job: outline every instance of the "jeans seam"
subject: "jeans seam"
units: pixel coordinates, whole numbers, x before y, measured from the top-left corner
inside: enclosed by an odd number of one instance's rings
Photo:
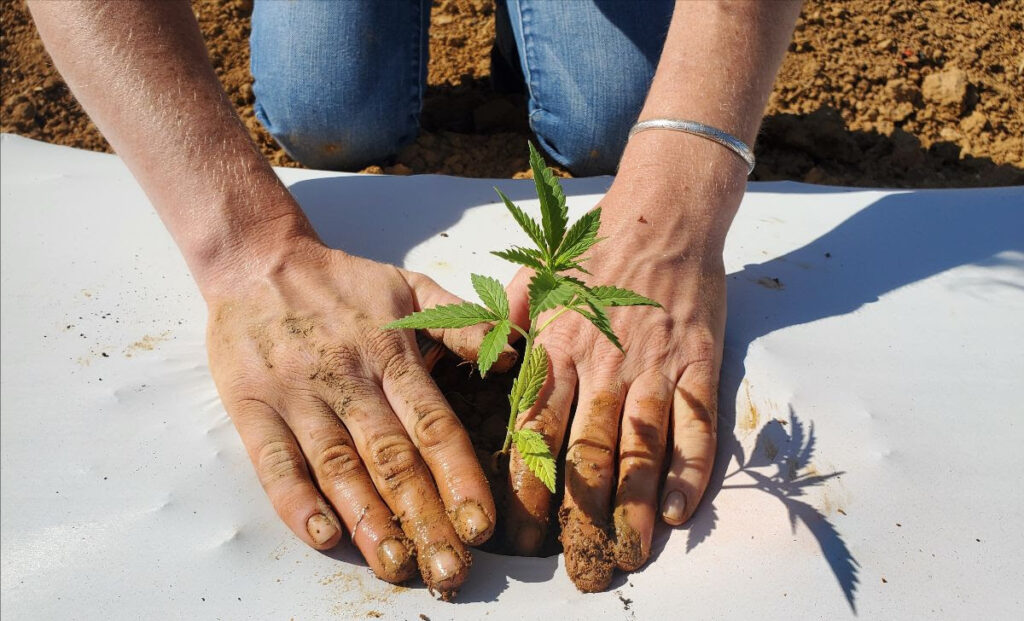
[[[424,93],[424,84],[425,80],[422,75],[426,60],[423,58],[424,18],[423,12],[426,4],[425,0],[413,0],[417,2],[416,25],[414,39],[415,52],[412,56],[413,60],[412,72],[413,78],[412,100],[410,110],[410,127],[419,127],[419,115],[421,110]],[[416,136],[410,136],[402,135],[398,142],[403,143]]]
[[[521,53],[524,73],[524,77],[528,90],[528,95],[529,99],[537,108],[529,113],[528,119],[532,120],[535,115],[543,110],[538,98],[536,84],[534,78],[534,72],[532,68],[534,64],[531,60],[533,49],[528,37],[527,26],[528,20],[524,21],[524,14],[528,9],[524,5],[522,0],[517,0],[516,5],[518,9],[516,12],[516,18],[519,23],[519,28],[523,41]]]

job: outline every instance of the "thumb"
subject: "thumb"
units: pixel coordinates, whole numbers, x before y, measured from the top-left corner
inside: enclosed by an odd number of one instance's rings
[[[442,344],[462,359],[471,362],[477,362],[481,342],[492,327],[488,324],[479,324],[464,328],[434,328],[421,331],[436,343]],[[414,296],[415,311],[442,305],[463,303],[464,300],[447,291],[430,278],[420,273],[401,270],[410,286]],[[507,344],[492,367],[493,371],[501,373],[508,371],[516,362],[518,355],[511,346]],[[432,367],[440,357],[440,351],[422,338],[416,338],[428,367]]]

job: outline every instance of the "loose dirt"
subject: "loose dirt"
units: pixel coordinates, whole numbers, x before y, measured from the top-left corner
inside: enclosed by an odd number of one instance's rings
[[[932,187],[1024,184],[1024,0],[807,0],[771,99],[757,148],[758,166],[751,179],[780,179],[858,186]],[[494,32],[493,0],[436,0],[432,11],[428,81],[420,137],[394,159],[363,169],[372,173],[437,173],[479,177],[523,177],[529,170],[521,145],[529,135],[523,98],[499,94],[491,90],[489,54]],[[100,151],[110,148],[75,102],[42,47],[23,2],[7,0],[2,4],[0,42],[1,130],[59,144]],[[192,0],[216,71],[261,149],[275,165],[296,166],[255,120],[247,40],[252,0]]]

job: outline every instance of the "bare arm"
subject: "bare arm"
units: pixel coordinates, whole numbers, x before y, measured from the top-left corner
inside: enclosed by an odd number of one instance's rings
[[[309,233],[304,216],[251,140],[215,76],[189,3],[185,0],[157,2],[29,2],[29,6],[40,33],[59,71],[87,112],[136,177],[177,242],[202,290],[232,264],[264,257],[267,246],[287,241],[292,235]]]
[[[568,574],[583,591],[606,589],[615,567],[632,571],[647,562],[656,518],[676,526],[693,516],[711,475],[716,446],[716,398],[725,327],[725,277],[722,256],[725,237],[746,186],[747,164],[733,152],[704,138],[663,129],[636,133],[627,146],[614,183],[602,202],[601,236],[615,241],[595,248],[586,264],[594,283],[621,283],[663,304],[664,310],[633,311],[626,318],[608,309],[626,352],[622,355],[580,317],[563,318],[540,337],[552,360],[553,385],[525,418],[526,425],[544,434],[550,447],[562,447],[565,432],[569,435],[565,460],[566,496],[560,513]],[[723,129],[751,145],[799,10],[799,1],[710,1],[678,0],[661,59],[640,119],[669,118],[697,121]],[[511,463],[511,481],[520,502],[510,504],[512,542],[524,553],[536,552],[549,512],[550,495],[517,457]],[[527,272],[521,272],[509,290],[525,320]],[[578,403],[571,424],[567,422],[574,395]]]

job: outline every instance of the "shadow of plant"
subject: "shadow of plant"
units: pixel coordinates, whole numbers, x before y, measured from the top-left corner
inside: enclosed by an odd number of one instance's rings
[[[752,489],[767,493],[780,500],[788,511],[791,530],[795,533],[798,523],[803,523],[816,539],[851,608],[856,611],[854,596],[859,581],[858,573],[859,566],[835,526],[816,508],[806,501],[809,490],[844,474],[841,470],[821,475],[810,467],[815,449],[815,439],[813,422],[806,426],[790,406],[788,422],[775,418],[762,427],[749,456],[733,433],[729,441],[730,454],[720,454],[720,463],[731,464],[733,457],[739,467],[723,475],[723,482],[744,475],[752,479],[752,483],[723,483],[720,489]],[[709,536],[717,520],[713,502],[704,510],[711,514],[706,519],[696,522],[688,534],[687,551],[692,550]]]

